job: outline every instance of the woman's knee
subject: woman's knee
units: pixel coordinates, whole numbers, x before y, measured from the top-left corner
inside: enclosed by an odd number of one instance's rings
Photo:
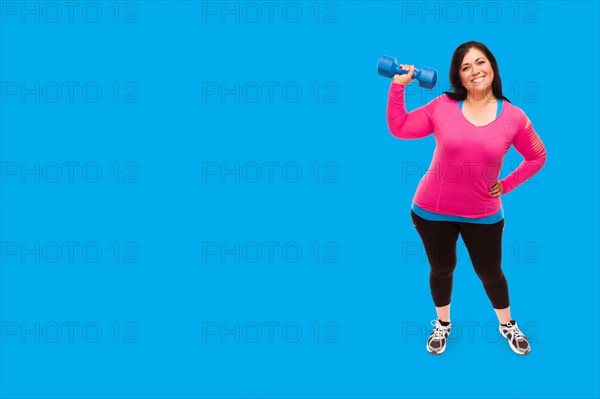
[[[457,262],[456,260],[451,260],[444,262],[430,262],[431,274],[437,278],[447,278],[452,277],[454,272],[456,268]]]
[[[497,267],[498,268],[475,268],[476,273],[484,285],[494,285],[502,282],[506,280],[505,276],[501,268]]]

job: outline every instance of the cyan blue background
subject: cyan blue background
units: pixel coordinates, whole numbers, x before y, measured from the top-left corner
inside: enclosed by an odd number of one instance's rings
[[[13,16],[1,23],[1,82],[100,82],[105,89],[114,81],[138,83],[138,104],[112,103],[109,92],[95,105],[83,101],[51,103],[9,99],[1,103],[1,162],[59,162],[138,163],[137,184],[94,183],[23,183],[11,178],[1,185],[1,242],[102,242],[137,242],[139,263],[112,263],[108,255],[98,264],[25,262],[12,258],[1,264],[1,322],[96,322],[105,327],[130,321],[138,324],[137,344],[113,343],[110,330],[98,344],[32,342],[9,336],[1,345],[0,397],[7,398],[319,397],[598,398],[598,215],[598,2],[520,2],[519,22],[513,22],[512,2],[497,2],[504,14],[498,23],[485,22],[479,6],[471,23],[465,14],[456,24],[445,18],[410,16],[402,22],[402,2],[337,1],[336,23],[312,23],[311,2],[300,2],[305,13],[299,24],[286,23],[278,13],[274,23],[221,23],[215,16],[202,24],[202,2],[138,1],[137,24],[113,23],[108,13],[99,22],[23,23]],[[470,40],[484,41],[498,59],[506,97],[526,112],[547,148],[548,161],[536,177],[502,198],[506,215],[503,267],[509,283],[513,318],[536,326],[532,353],[525,358],[515,355],[504,341],[488,342],[477,329],[475,338],[453,341],[443,356],[429,356],[422,337],[402,337],[403,326],[419,324],[425,337],[435,316],[428,285],[428,264],[413,254],[403,263],[403,245],[421,242],[409,219],[409,206],[420,176],[402,177],[402,162],[429,163],[435,144],[433,137],[411,141],[394,139],[387,129],[385,113],[389,80],[376,75],[376,60],[383,54],[395,56],[400,62],[438,68],[439,86],[430,92],[412,85],[406,96],[409,111],[427,102],[447,88],[450,57],[458,44]],[[305,250],[312,242],[337,242],[339,263],[312,263],[308,254],[298,263],[201,263],[201,242],[300,242]],[[299,183],[201,183],[201,162],[270,162],[303,164],[336,162],[338,184],[311,183],[308,176]],[[272,343],[201,341],[201,324],[207,322],[297,322],[303,327],[304,337],[295,345],[278,338]],[[299,103],[269,102],[200,101],[204,82],[298,82],[305,91]],[[496,317],[464,250],[455,275],[452,315],[454,323],[496,323]],[[313,82],[337,84],[337,103],[312,102],[308,88]],[[336,322],[338,343],[313,343],[309,325]],[[522,159],[512,148],[505,160],[502,178]],[[528,243],[534,243],[536,264],[524,261]],[[537,23],[523,23],[522,18],[534,10]],[[106,13],[111,2],[99,2]]]

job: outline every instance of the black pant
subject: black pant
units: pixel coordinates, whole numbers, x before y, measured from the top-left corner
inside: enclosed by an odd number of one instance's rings
[[[422,240],[430,266],[430,287],[433,300],[436,308],[450,304],[453,280],[453,273],[457,264],[456,245],[460,233],[466,246],[475,271],[482,282],[487,295],[495,309],[503,309],[509,306],[508,284],[501,268],[501,257],[502,235],[504,227],[504,219],[494,224],[482,224],[447,221],[432,221],[421,218],[411,209],[410,215],[414,225]]]

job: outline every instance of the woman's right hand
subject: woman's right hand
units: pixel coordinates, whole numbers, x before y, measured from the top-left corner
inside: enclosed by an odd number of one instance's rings
[[[407,74],[395,74],[393,77],[393,83],[397,84],[401,84],[405,86],[416,80],[412,78],[415,70],[417,69],[415,67],[414,69],[414,64],[410,66],[405,64],[399,64],[400,67],[405,71],[409,71],[409,73]]]

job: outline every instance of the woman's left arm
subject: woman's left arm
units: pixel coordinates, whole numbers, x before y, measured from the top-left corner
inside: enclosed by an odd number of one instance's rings
[[[513,144],[517,152],[522,155],[524,159],[516,169],[506,177],[500,181],[502,188],[502,194],[506,194],[513,190],[537,173],[546,162],[546,150],[542,141],[534,129],[529,119],[524,112],[520,111],[519,126],[518,131],[514,139]]]

